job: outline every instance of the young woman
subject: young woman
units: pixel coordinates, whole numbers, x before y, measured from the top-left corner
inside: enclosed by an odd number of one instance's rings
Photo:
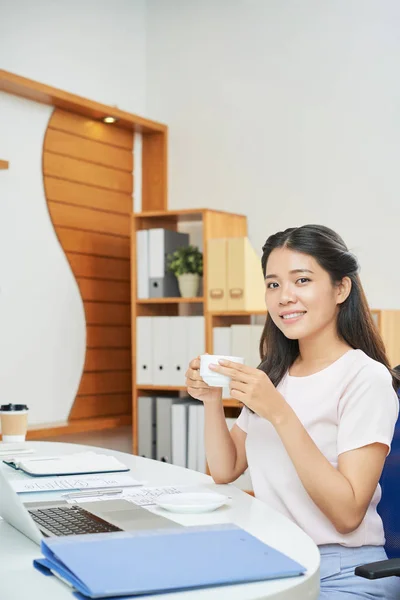
[[[296,523],[313,538],[321,553],[321,600],[353,600],[366,598],[400,599],[400,581],[394,578],[371,581],[354,576],[354,570],[357,565],[385,559],[383,524],[376,510],[381,494],[378,482],[390,447],[399,410],[396,390],[399,384],[399,375],[390,370],[383,344],[375,327],[359,278],[357,261],[337,234],[325,226],[308,225],[280,232],[268,238],[263,248],[262,267],[265,280],[265,297],[268,314],[260,345],[262,362],[257,369],[223,361],[212,367],[215,371],[231,377],[230,394],[245,406],[230,433],[225,421],[220,388],[209,387],[199,376],[199,358],[192,360],[186,375],[188,393],[205,404],[205,437],[207,460],[212,477],[216,483],[231,483],[249,467],[255,495]]]

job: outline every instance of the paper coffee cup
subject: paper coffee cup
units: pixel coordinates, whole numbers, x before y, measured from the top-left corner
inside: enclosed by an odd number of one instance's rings
[[[244,358],[242,357],[222,355],[214,355],[206,354],[200,356],[200,375],[205,382],[210,386],[215,387],[229,387],[230,381],[230,377],[217,373],[209,369],[209,364],[218,364],[218,361],[222,359],[237,363],[244,364]]]
[[[2,437],[3,442],[9,443],[12,442],[21,442],[25,441],[28,421],[28,407],[23,404],[9,404],[0,406],[0,417]]]

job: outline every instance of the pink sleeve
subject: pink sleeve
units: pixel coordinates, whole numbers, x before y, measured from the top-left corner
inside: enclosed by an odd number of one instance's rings
[[[238,418],[237,419],[235,424],[239,427],[246,433],[248,432],[248,428],[249,412],[248,408],[245,406],[243,406],[242,410]]]
[[[349,385],[339,402],[338,412],[339,422],[338,429],[337,450],[338,454],[378,442],[387,445],[389,452],[399,411],[399,403],[397,395],[392,386],[392,379],[388,370],[382,365],[377,363],[360,370]]]

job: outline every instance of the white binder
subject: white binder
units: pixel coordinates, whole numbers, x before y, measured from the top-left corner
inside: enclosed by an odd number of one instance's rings
[[[259,348],[261,337],[264,327],[263,325],[252,324],[250,327],[251,329],[251,358],[248,366],[256,367],[260,364],[261,360],[259,350]]]
[[[141,316],[136,319],[136,382],[140,385],[151,385],[153,382],[153,375],[152,340],[153,317]]]
[[[245,365],[252,366],[250,363],[252,362],[251,341],[251,325],[231,325],[231,351],[233,356],[240,356],[244,357],[244,361]]]
[[[172,461],[172,406],[175,399],[168,397],[157,397],[156,400],[156,458],[161,461],[171,463]]]
[[[138,455],[146,458],[155,459],[156,457],[156,424],[155,401],[155,397],[140,396],[138,399]]]
[[[172,464],[183,467],[187,467],[187,448],[188,426],[188,404],[184,401],[177,400],[172,406]]]
[[[170,317],[166,316],[161,316],[157,317],[153,317],[152,326],[152,361],[153,383],[155,385],[170,385],[171,353],[172,340],[170,338],[170,325],[169,321]]]
[[[188,322],[192,317],[179,316],[169,317],[169,323],[170,331],[167,343],[169,347],[170,357],[170,368],[168,376],[169,385],[178,386],[185,386],[185,376],[188,366],[188,345],[189,341]]]
[[[188,234],[167,229],[156,228],[149,230],[149,291],[150,297],[178,297],[180,294],[177,279],[174,274],[167,269],[168,259],[168,255],[173,253],[177,248],[188,245],[189,241],[189,236]]]
[[[136,233],[136,261],[137,283],[137,297],[140,299],[144,299],[149,298],[149,230],[138,230]]]
[[[200,355],[205,353],[205,321],[203,316],[192,316],[187,319],[188,329],[188,347],[187,364],[194,358]]]
[[[231,327],[213,327],[213,354],[224,355],[232,355],[231,350]]]

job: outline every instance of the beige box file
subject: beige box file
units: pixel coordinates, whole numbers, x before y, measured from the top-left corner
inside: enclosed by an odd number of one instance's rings
[[[265,302],[264,298],[265,292],[264,281],[261,266],[261,257],[258,256],[247,237],[227,238],[227,280],[228,284],[227,305],[228,311],[260,311],[265,310]]]
[[[227,242],[226,238],[218,238],[208,240],[207,253],[207,289],[208,311],[226,311],[228,307],[227,298]]]

